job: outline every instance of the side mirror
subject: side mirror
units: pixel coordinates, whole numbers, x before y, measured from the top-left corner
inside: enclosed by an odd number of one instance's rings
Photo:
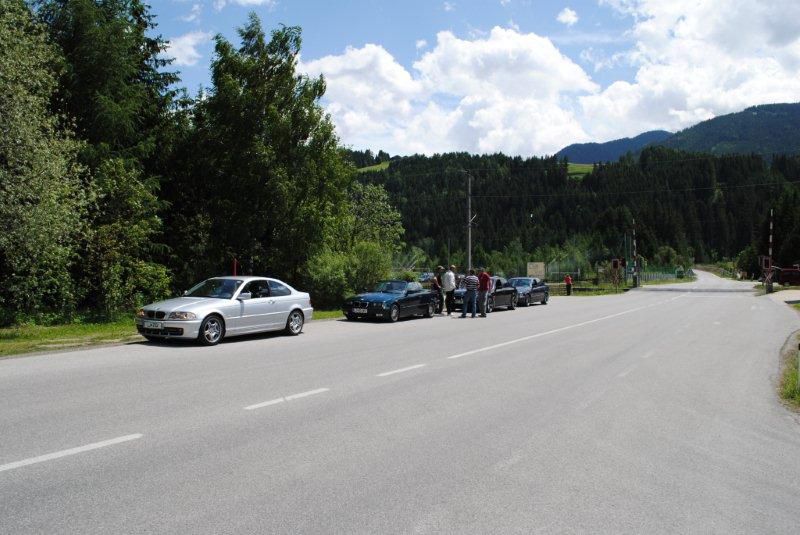
[[[243,301],[245,300],[249,300],[252,298],[252,294],[249,292],[241,292],[237,298],[237,300]]]

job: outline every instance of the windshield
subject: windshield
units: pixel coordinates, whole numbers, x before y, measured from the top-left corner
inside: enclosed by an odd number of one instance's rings
[[[515,278],[510,280],[510,283],[515,287],[524,287],[531,286],[532,284],[532,279],[526,278]]]
[[[195,286],[188,291],[184,296],[191,297],[198,297],[213,298],[230,299],[242,283],[244,281],[231,279],[208,279]]]
[[[374,292],[379,293],[403,293],[406,289],[407,283],[398,281],[382,281],[377,284],[374,289]]]

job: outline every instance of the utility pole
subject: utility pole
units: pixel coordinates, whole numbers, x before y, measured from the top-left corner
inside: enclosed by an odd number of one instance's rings
[[[633,220],[633,287],[635,288],[639,286],[638,260],[637,251],[636,232],[636,228],[635,217]]]
[[[471,203],[471,181],[472,179],[471,174],[467,173],[468,181],[467,209],[467,233],[468,237],[467,250],[467,263],[468,261],[467,269],[467,273],[472,267],[472,261],[471,230],[472,226]]]
[[[772,293],[773,287],[772,274],[775,272],[772,270],[773,260],[772,256],[773,252],[773,210],[771,207],[770,212],[770,224],[769,237],[768,260],[768,264],[769,268],[766,274],[765,272],[766,290],[767,293]]]

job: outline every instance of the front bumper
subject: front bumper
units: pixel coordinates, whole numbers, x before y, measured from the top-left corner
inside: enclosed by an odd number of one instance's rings
[[[188,320],[184,321],[166,320],[155,320],[136,318],[136,326],[138,333],[144,336],[175,339],[195,339],[198,337],[200,325],[203,320]]]
[[[384,308],[382,304],[370,304],[365,307],[343,307],[342,309],[345,316],[360,318],[381,319],[386,319],[390,317],[390,312],[391,308]]]

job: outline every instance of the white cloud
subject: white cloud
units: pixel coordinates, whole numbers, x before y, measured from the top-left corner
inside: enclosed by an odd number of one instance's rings
[[[557,16],[557,20],[562,23],[568,26],[572,26],[577,23],[579,19],[576,12],[568,7],[565,7]]]
[[[170,39],[164,55],[175,58],[174,64],[180,66],[193,66],[201,59],[202,55],[198,52],[197,47],[202,44],[208,41],[212,38],[212,34],[200,31],[193,31],[181,36],[175,37]]]
[[[193,4],[193,5],[190,11],[187,15],[180,17],[182,21],[190,22],[197,21],[199,18],[202,11],[202,4]]]
[[[300,66],[312,75],[325,74],[328,90],[324,101],[343,141],[357,147],[381,148],[393,153],[429,153],[458,150],[488,153],[500,151],[526,155],[552,153],[569,143],[588,139],[572,110],[575,95],[599,90],[582,69],[557,50],[549,40],[534,34],[522,34],[512,29],[494,27],[486,38],[467,40],[459,38],[450,32],[439,32],[435,46],[413,64],[413,74],[400,65],[385,49],[376,45],[347,49],[342,55],[325,57]]]
[[[417,50],[421,50],[427,47],[428,45],[427,41],[423,39],[420,39],[415,42],[415,46]]]
[[[443,4],[443,8],[446,12],[450,12],[455,10],[456,6],[457,5],[453,2],[445,1]]]
[[[277,0],[214,0],[214,8],[218,11],[223,9],[226,5],[231,3],[236,4],[243,6],[265,6],[270,9],[274,9],[277,5]]]
[[[626,56],[638,68],[635,77],[631,82],[617,81],[600,93],[581,97],[583,121],[593,138],[602,139],[631,135],[653,128],[677,130],[714,116],[737,111],[755,104],[798,101],[800,93],[800,4],[795,0],[716,0],[712,2],[699,2],[695,0],[600,0],[619,12],[632,17],[634,24],[631,34],[636,43]]]

